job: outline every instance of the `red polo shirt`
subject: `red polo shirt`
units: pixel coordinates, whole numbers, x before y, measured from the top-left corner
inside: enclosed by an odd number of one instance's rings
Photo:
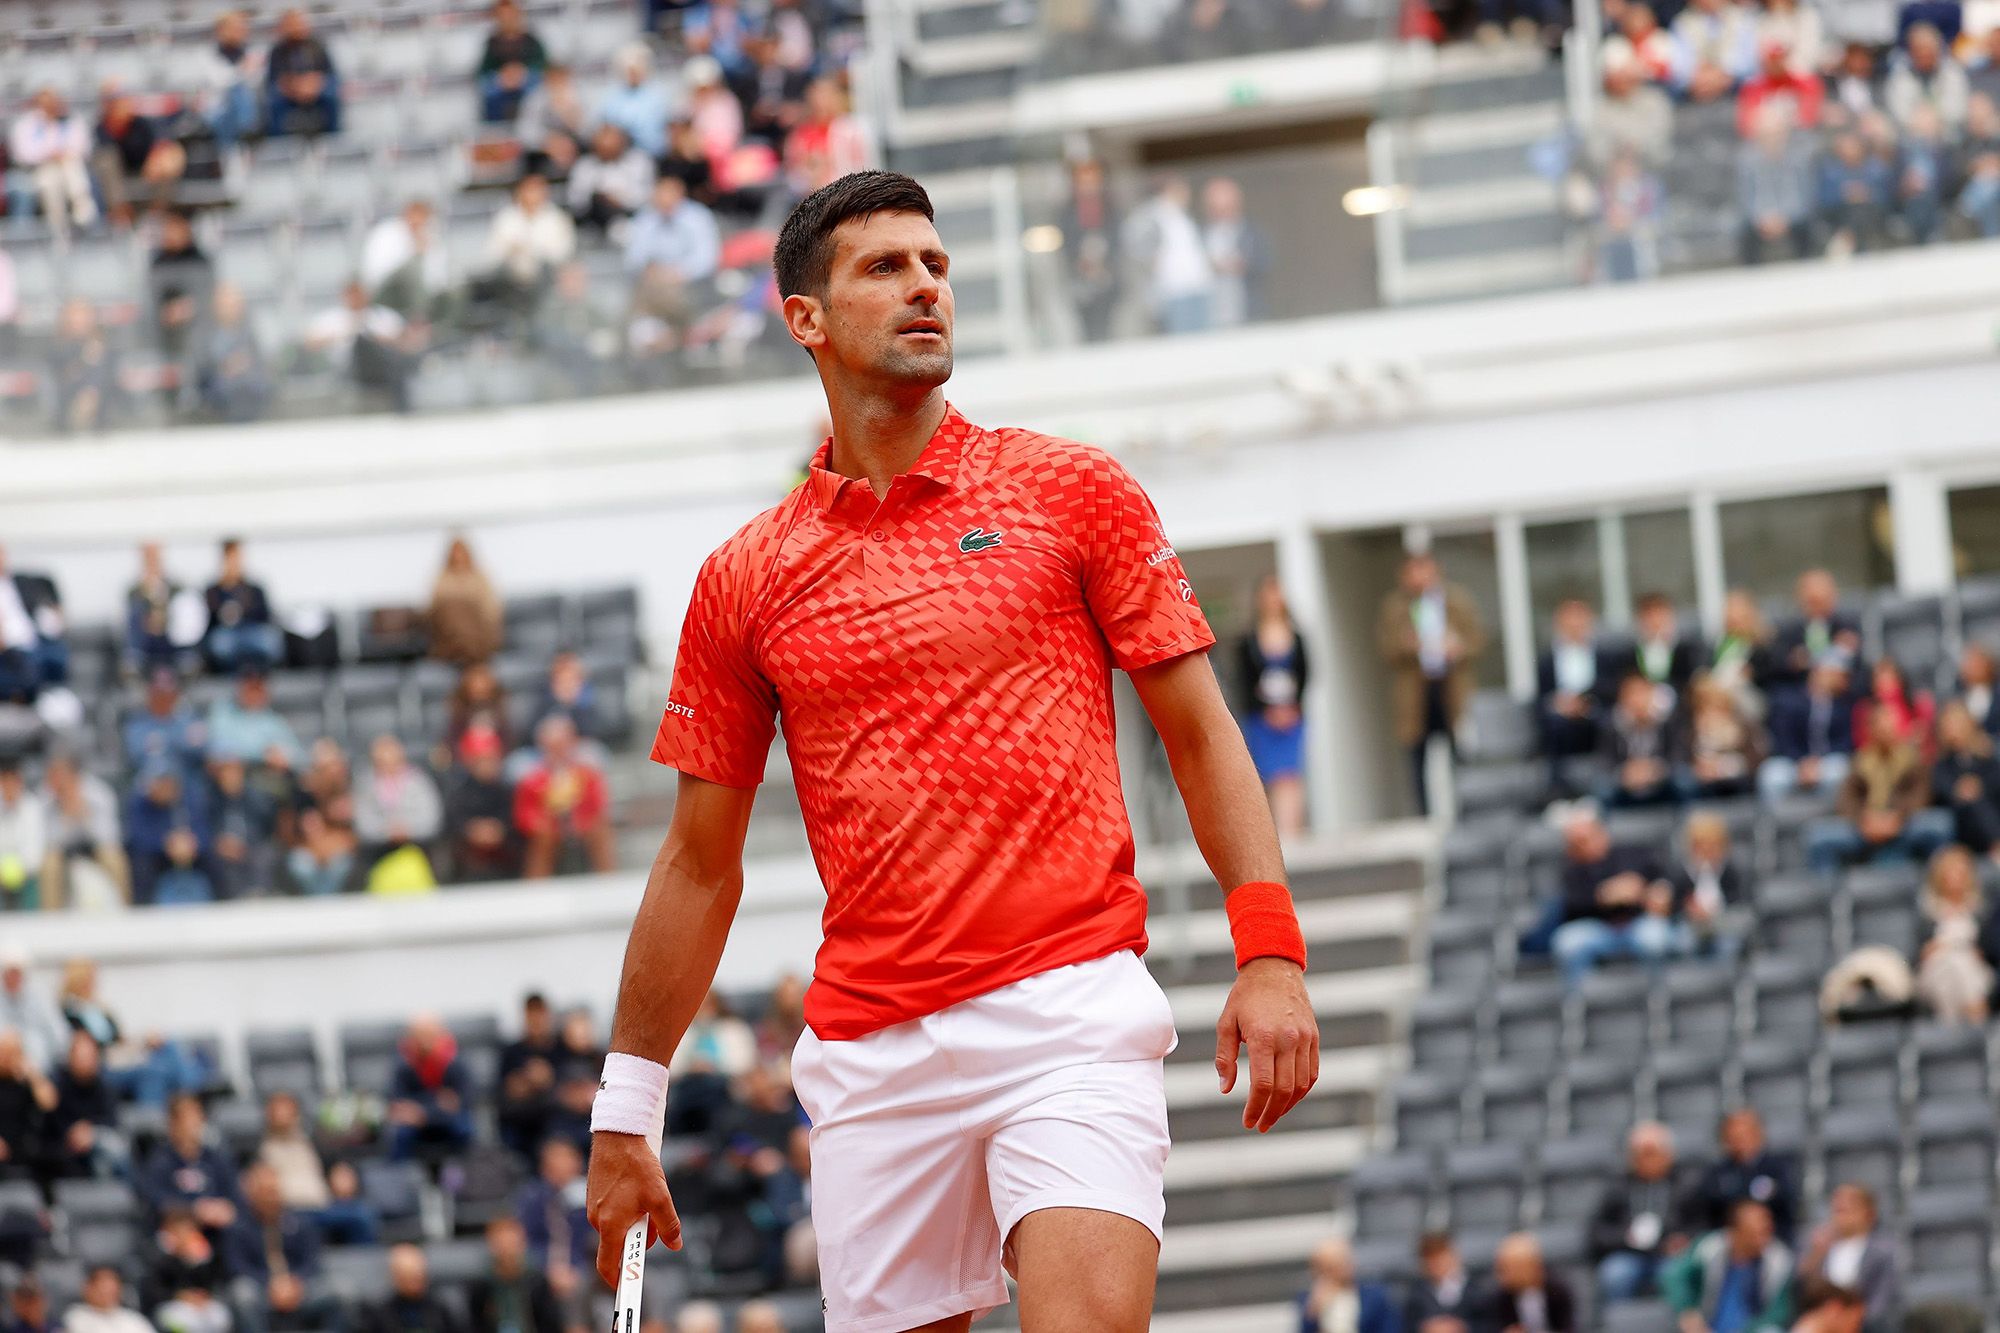
[[[651,757],[701,779],[748,788],[761,781],[776,718],[782,720],[810,844],[827,892],[822,944],[806,999],[806,1020],[824,1040],[858,1037],[1046,970],[1145,945],[1145,907],[1115,754],[1111,668],[1131,670],[1212,646],[1214,638],[1148,498],[1120,464],[1096,447],[1016,429],[983,430],[951,410],[913,465],[879,501],[866,481],[828,471],[831,441],[821,444],[805,483],[718,548],[700,568],[682,633],[669,701]]]

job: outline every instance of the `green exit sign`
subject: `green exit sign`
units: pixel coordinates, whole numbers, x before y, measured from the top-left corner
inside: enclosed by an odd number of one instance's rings
[[[1232,105],[1241,106],[1253,105],[1261,100],[1261,94],[1256,84],[1248,80],[1238,80],[1231,83],[1228,88],[1228,100]]]

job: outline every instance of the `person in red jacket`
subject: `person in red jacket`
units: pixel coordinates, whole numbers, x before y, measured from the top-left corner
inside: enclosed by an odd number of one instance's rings
[[[579,754],[574,723],[565,715],[557,714],[545,718],[535,732],[540,762],[521,779],[515,793],[514,822],[525,843],[523,877],[529,879],[550,877],[566,842],[581,843],[593,871],[604,873],[614,869],[614,849],[605,776]]]
[[[1753,137],[1760,113],[1766,104],[1788,100],[1792,106],[1791,126],[1795,129],[1812,128],[1819,122],[1825,95],[1824,85],[1818,73],[1797,71],[1790,64],[1790,46],[1779,40],[1767,40],[1760,48],[1761,65],[1758,73],[1744,83],[1738,99],[1737,122],[1739,133],[1745,139]]]

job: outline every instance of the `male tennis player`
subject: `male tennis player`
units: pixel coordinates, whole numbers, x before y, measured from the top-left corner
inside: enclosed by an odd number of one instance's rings
[[[792,1076],[811,1127],[813,1217],[829,1333],[959,1330],[1008,1299],[1002,1263],[1017,1276],[1026,1333],[1137,1333],[1148,1325],[1157,1270],[1168,1137],[1161,1060],[1176,1043],[1170,1005],[1141,962],[1146,912],[1114,750],[1112,668],[1126,669],[1165,745],[1201,850],[1227,895],[1239,972],[1217,1027],[1216,1065],[1224,1092],[1234,1088],[1240,1043],[1251,1053],[1245,1126],[1267,1131],[1317,1080],[1319,1036],[1303,979],[1305,951],[1263,792],[1205,653],[1214,640],[1147,496],[1105,452],[1073,441],[968,423],[941,396],[952,369],[953,294],[927,194],[909,177],[875,170],[846,176],[803,199],[784,226],[774,258],[789,334],[815,359],[834,427],[801,486],[714,551],[697,575],[653,758],[680,770],[677,804],[627,948],[610,1054],[594,1112],[588,1202],[606,1282],[614,1280],[625,1230],[642,1217],[674,1248],[682,1229],[646,1134],[660,1129],[668,1062],[711,982],[741,893],[745,828],[779,717],[828,905]]]

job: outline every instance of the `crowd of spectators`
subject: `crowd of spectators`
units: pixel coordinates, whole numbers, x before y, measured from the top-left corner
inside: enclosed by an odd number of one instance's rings
[[[1933,243],[1953,236],[2000,236],[2000,28],[1974,24],[1972,9],[1949,0],[1919,0],[1901,5],[1803,3],[1799,0],[1693,0],[1657,8],[1640,0],[1614,0],[1606,5],[1601,88],[1583,151],[1596,186],[1597,274],[1609,280],[1641,278],[1659,271],[1660,243],[1676,179],[1704,203],[1712,193],[1733,201],[1740,218],[1737,253],[1744,264]],[[1735,177],[1716,191],[1687,172],[1690,157]]]
[[[249,315],[220,223],[265,140],[289,136],[332,141],[343,135],[342,72],[305,10],[286,11],[267,45],[257,46],[242,12],[220,14],[204,68],[173,73],[187,85],[141,98],[107,84],[95,126],[44,87],[9,127],[7,211],[19,220],[38,214],[56,234],[137,228],[149,253],[146,290],[113,307],[69,302],[48,341],[54,423],[63,431],[101,429],[133,417],[152,395],[172,414],[222,421],[251,421],[279,407],[288,370],[347,379],[363,404],[409,409],[411,384],[427,356],[496,343],[537,357],[563,392],[662,382],[686,371],[688,348],[722,369],[740,365],[760,338],[776,339],[776,288],[766,269],[778,219],[804,193],[871,162],[873,148],[851,108],[847,69],[855,18],[838,5],[776,0],[752,10],[732,4],[676,6],[616,54],[608,86],[559,62],[513,0],[497,0],[477,70],[478,129],[462,144],[472,188],[512,192],[476,248],[441,228],[438,197],[412,197],[372,225],[339,302],[301,315],[282,347]],[[159,368],[124,364],[135,342],[158,355]]]
[[[414,753],[396,731],[353,739],[364,751],[351,757],[333,736],[304,733],[272,704],[271,673],[287,664],[326,663],[306,617],[285,623],[264,588],[249,575],[242,543],[227,540],[213,581],[202,589],[178,583],[154,543],[143,547],[123,626],[122,673],[137,697],[118,719],[117,763],[91,771],[108,747],[92,744],[89,712],[66,683],[69,657],[59,592],[46,577],[8,574],[0,551],[0,907],[10,910],[108,910],[123,906],[197,903],[281,893],[422,892],[440,882],[547,877],[568,862],[607,872],[616,861],[607,780],[607,721],[584,661],[575,651],[558,651],[531,710],[512,709],[491,661],[502,645],[502,602],[464,541],[454,540],[421,618],[430,655],[459,672],[444,728]],[[200,675],[229,681],[204,713],[189,706],[186,685]]]
[[[386,1063],[381,1084],[326,1096],[287,1087],[263,1093],[261,1124],[218,1127],[207,1107],[233,1093],[200,1052],[158,1035],[126,1032],[96,994],[94,966],[74,959],[56,999],[25,978],[25,958],[0,957],[0,1181],[32,1185],[61,1207],[67,1181],[122,1182],[137,1210],[115,1255],[82,1237],[88,1218],[9,1213],[0,1233],[0,1269],[17,1326],[71,1333],[229,1333],[280,1330],[566,1333],[604,1325],[610,1295],[595,1278],[596,1236],[586,1220],[583,1197],[590,1109],[604,1052],[587,1009],[559,1012],[538,993],[525,997],[517,1035],[474,1061],[447,1025],[429,1014],[412,1018]],[[699,1249],[698,1271],[676,1261],[656,1265],[645,1314],[647,1333],[723,1333],[719,1307],[690,1297],[701,1288],[741,1298],[815,1280],[805,1119],[789,1086],[788,1057],[802,1027],[802,982],[782,978],[754,1027],[712,995],[675,1062],[677,1094],[667,1162],[678,1206]],[[371,1298],[334,1280],[328,1255],[342,1248],[386,1246],[387,1288]],[[488,1258],[477,1273],[455,1264],[451,1280],[432,1280],[425,1244],[483,1234]],[[783,1333],[779,1308],[755,1299],[738,1309],[737,1333]],[[412,1168],[441,1199],[444,1222],[424,1220],[408,1190]],[[63,1259],[82,1266],[72,1308],[53,1308]]]

